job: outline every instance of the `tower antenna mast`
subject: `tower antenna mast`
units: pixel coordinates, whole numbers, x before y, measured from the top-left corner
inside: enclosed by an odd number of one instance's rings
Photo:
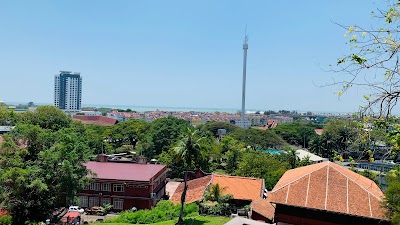
[[[246,74],[247,58],[248,40],[247,30],[247,26],[246,24],[245,32],[245,36],[243,44],[243,49],[244,53],[243,58],[243,74],[242,93],[242,101],[241,120],[241,127],[243,128],[245,127],[244,123],[245,125],[244,118],[245,120],[244,114],[245,116],[245,98],[246,80]]]

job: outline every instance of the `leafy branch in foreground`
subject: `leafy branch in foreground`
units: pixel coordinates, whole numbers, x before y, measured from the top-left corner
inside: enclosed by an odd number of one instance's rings
[[[345,76],[339,80],[335,80],[331,85],[338,85],[341,87],[337,94],[340,96],[350,88],[354,86],[361,86],[367,88],[370,94],[364,96],[366,104],[360,108],[362,113],[374,113],[374,109],[378,109],[380,116],[388,117],[396,104],[400,96],[400,86],[399,61],[398,54],[400,46],[399,29],[400,4],[397,2],[386,1],[387,5],[385,10],[378,10],[378,13],[373,13],[373,17],[382,26],[378,28],[371,27],[366,28],[356,25],[348,26],[337,24],[346,30],[344,37],[348,40],[346,43],[350,48],[350,53],[338,59],[336,66],[330,69],[334,72]]]

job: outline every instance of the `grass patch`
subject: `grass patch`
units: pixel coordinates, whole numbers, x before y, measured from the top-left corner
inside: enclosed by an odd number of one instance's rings
[[[224,224],[230,220],[231,218],[224,217],[210,216],[195,216],[197,217],[184,218],[184,224],[187,225],[220,225]],[[173,220],[165,221],[163,222],[153,223],[153,225],[174,225],[177,221],[177,219]],[[103,225],[132,225],[129,223],[100,223]]]

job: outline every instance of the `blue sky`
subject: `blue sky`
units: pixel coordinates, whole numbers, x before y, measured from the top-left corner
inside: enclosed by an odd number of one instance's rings
[[[246,109],[279,109],[346,112],[355,112],[362,103],[363,90],[354,88],[339,99],[337,93],[340,87],[321,88],[317,86],[332,82],[333,77],[340,75],[325,72],[329,64],[333,64],[348,51],[343,29],[336,25],[332,21],[347,25],[355,24],[368,26],[372,23],[371,12],[377,8],[375,1],[355,0],[318,1],[314,0],[296,1],[239,1],[233,0],[217,1],[213,0],[197,1],[101,1],[97,0],[41,1],[25,1],[3,0],[0,4],[0,100],[8,102],[24,102],[53,103],[54,74],[61,70],[80,72],[83,78],[83,104],[226,108],[241,108],[242,56],[242,43],[246,24],[249,38]]]

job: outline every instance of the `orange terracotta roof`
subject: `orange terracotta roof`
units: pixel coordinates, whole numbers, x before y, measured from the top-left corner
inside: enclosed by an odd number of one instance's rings
[[[268,197],[272,203],[278,203],[296,206],[330,211],[358,216],[368,217],[381,219],[385,219],[385,211],[381,206],[382,200],[384,196],[382,192],[376,184],[371,180],[341,166],[331,162],[324,162],[316,164],[294,169],[287,171],[282,177],[271,192],[268,193]]]
[[[231,176],[223,175],[213,174],[212,181],[213,186],[218,183],[221,188],[226,188],[223,190],[223,194],[233,194],[233,199],[244,200],[253,200],[261,196],[264,187],[264,183],[263,179],[254,178],[246,177]]]
[[[111,126],[117,123],[117,120],[115,119],[103,116],[95,116],[77,115],[73,115],[73,119],[80,120],[84,123],[87,124],[94,124],[102,126]]]
[[[275,213],[275,209],[270,202],[269,199],[264,199],[261,197],[257,197],[259,198],[254,199],[252,203],[251,202],[251,207],[252,211],[256,212],[261,215],[272,221]]]
[[[202,200],[205,189],[207,188],[210,183],[211,180],[211,176],[206,176],[197,179],[191,180],[187,182],[188,188],[186,194],[185,203],[190,203]],[[181,183],[175,191],[171,198],[169,199],[174,203],[180,203],[181,197],[183,190],[184,187],[184,183]]]

